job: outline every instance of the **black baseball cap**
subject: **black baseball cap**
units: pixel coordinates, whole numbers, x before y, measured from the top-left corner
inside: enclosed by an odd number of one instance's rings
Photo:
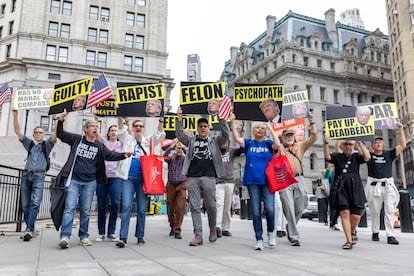
[[[197,125],[200,125],[200,123],[204,123],[209,124],[208,120],[205,118],[199,118],[197,122]]]
[[[377,136],[374,138],[374,142],[376,140],[383,140],[383,137],[381,136]]]

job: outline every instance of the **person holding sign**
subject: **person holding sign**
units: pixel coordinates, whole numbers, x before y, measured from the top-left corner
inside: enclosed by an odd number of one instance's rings
[[[393,177],[392,176],[392,161],[403,151],[406,146],[406,141],[403,124],[398,123],[399,133],[399,144],[394,148],[390,150],[384,150],[383,137],[376,137],[371,143],[371,160],[367,163],[368,167],[368,176],[365,191],[371,213],[372,223],[372,241],[379,241],[380,219],[380,214],[382,206],[384,206],[384,221],[388,244],[398,245],[399,243],[395,237],[394,222],[394,212],[398,205],[399,201],[399,192],[395,186]]]
[[[207,118],[199,118],[197,122],[197,135],[187,135],[183,129],[182,114],[181,106],[177,110],[176,129],[176,136],[180,142],[188,148],[188,151],[183,164],[182,174],[187,176],[188,194],[195,237],[189,244],[191,246],[199,246],[203,244],[201,209],[200,202],[202,197],[207,211],[210,231],[209,242],[215,242],[217,238],[216,224],[217,220],[216,197],[216,178],[225,176],[225,172],[221,156],[220,148],[229,138],[229,130],[226,121],[222,119],[219,120],[218,128],[221,133],[215,138],[210,137],[210,126]]]
[[[268,121],[270,122],[277,123],[281,123],[280,108],[277,102],[273,99],[267,99],[260,103],[259,107],[263,113],[263,114]]]
[[[362,182],[359,174],[360,165],[367,162],[370,158],[370,154],[368,150],[361,141],[343,140],[340,145],[341,152],[330,153],[328,136],[324,137],[324,155],[326,160],[330,163],[334,164],[335,170],[334,182],[331,190],[332,202],[334,206],[330,206],[336,208],[340,213],[342,225],[346,240],[342,247],[347,250],[352,249],[357,242],[356,228],[360,222],[361,216],[365,210],[365,205],[366,199]],[[354,151],[354,145],[355,147],[357,151]]]

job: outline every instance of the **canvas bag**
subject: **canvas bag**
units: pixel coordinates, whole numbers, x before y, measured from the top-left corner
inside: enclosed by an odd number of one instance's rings
[[[267,165],[265,172],[268,185],[270,193],[273,193],[280,190],[285,188],[292,184],[299,182],[295,177],[293,170],[288,159],[286,155],[281,153],[276,157],[274,155]]]
[[[147,156],[146,154],[141,156],[140,157],[144,183],[143,188],[144,193],[148,195],[163,195],[166,191],[166,189],[163,178],[163,164],[164,156],[161,156],[153,154],[152,139],[150,141],[150,152]]]

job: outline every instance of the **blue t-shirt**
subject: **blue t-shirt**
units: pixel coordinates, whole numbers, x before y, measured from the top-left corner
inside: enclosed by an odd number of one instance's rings
[[[272,158],[272,150],[273,140],[264,140],[260,142],[251,139],[245,138],[244,141],[245,148],[244,149],[244,153],[246,157],[246,161],[245,166],[243,180],[243,185],[255,184],[259,184],[263,185],[267,184],[265,173],[266,167],[268,163]]]
[[[138,176],[142,175],[142,170],[140,156],[145,154],[143,151],[141,145],[140,147],[141,141],[137,141],[137,143],[134,148],[133,154],[131,157],[131,164],[129,172],[129,176]]]
[[[88,182],[91,181],[96,180],[96,174],[98,162],[99,157],[98,156],[99,147],[98,146],[98,142],[89,142],[83,138],[80,143],[77,149],[77,154],[72,176],[73,179],[80,181]]]

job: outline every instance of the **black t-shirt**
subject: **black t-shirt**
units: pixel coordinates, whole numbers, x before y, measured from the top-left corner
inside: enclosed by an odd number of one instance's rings
[[[392,163],[393,161],[396,157],[396,150],[395,148],[387,151],[383,151],[382,154],[378,155],[371,152],[371,158],[369,162],[367,163],[368,167],[368,176],[376,178],[388,178],[392,177]]]
[[[73,169],[72,178],[79,181],[83,181],[87,182],[92,181],[96,179],[96,173],[98,161],[98,150],[99,152],[98,142],[89,142],[84,139],[83,138],[77,150],[77,154],[75,164]]]
[[[187,176],[192,177],[199,177],[203,176],[212,177],[217,177],[216,174],[211,153],[208,146],[208,139],[203,139],[197,138],[194,144],[194,149],[193,156],[191,156],[191,163],[188,171]]]

